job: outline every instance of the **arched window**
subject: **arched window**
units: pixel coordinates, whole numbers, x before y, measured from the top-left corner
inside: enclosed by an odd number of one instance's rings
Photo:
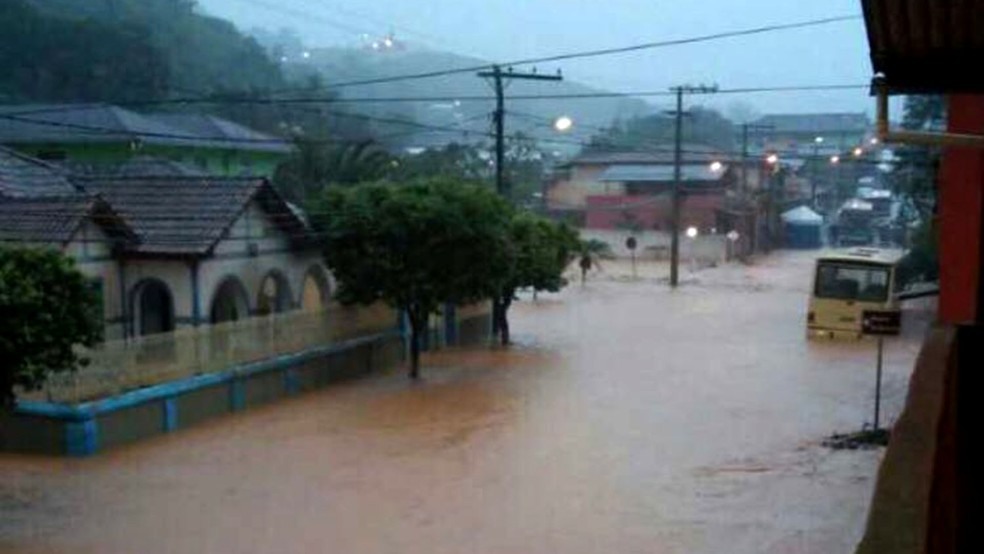
[[[134,286],[131,299],[133,310],[134,331],[136,335],[141,336],[174,331],[174,318],[173,299],[170,291],[166,284],[156,279],[146,279]]]
[[[330,287],[326,271],[320,265],[316,265],[309,268],[304,278],[301,299],[301,308],[305,311],[318,311],[323,309],[327,306],[330,299]]]
[[[293,307],[292,297],[289,289],[289,285],[286,279],[281,272],[274,270],[266,275],[261,282],[257,302],[257,314],[262,315],[287,311]]]
[[[213,324],[239,320],[250,316],[248,298],[245,288],[237,278],[228,276],[218,287],[213,297],[210,314],[210,319]]]

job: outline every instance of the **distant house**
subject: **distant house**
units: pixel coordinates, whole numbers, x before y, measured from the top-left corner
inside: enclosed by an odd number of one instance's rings
[[[261,133],[215,116],[192,114],[142,114],[109,104],[40,104],[0,106],[0,143],[36,158],[69,166],[76,172],[101,173],[136,156],[151,156],[195,166],[207,174],[227,176],[250,175],[271,177],[278,164],[291,152],[291,145],[282,139]]]
[[[77,178],[65,188],[56,171],[39,161],[31,173],[36,182],[8,183],[18,174],[8,169],[30,161],[17,154],[0,152],[0,243],[55,247],[72,257],[102,295],[108,339],[143,336],[212,323],[223,323],[253,316],[299,309],[317,311],[328,305],[331,279],[302,216],[279,196],[266,179],[254,178],[161,176]]]
[[[749,129],[750,149],[754,152],[776,151],[789,163],[795,158],[807,159],[815,155],[830,155],[848,151],[859,145],[863,145],[873,134],[872,124],[866,113],[838,113],[767,114],[755,121]]]
[[[675,181],[673,146],[668,145],[645,152],[610,152],[582,154],[557,169],[545,195],[548,209],[555,214],[574,213],[583,214],[586,229],[632,228],[667,231],[670,227],[670,192]],[[729,188],[733,188],[737,178],[735,164],[727,163],[723,155],[708,146],[684,144],[681,176],[683,183],[685,224],[710,229],[716,220],[715,211]]]

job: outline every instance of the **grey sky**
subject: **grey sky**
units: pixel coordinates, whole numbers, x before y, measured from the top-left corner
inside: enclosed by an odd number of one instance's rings
[[[408,41],[497,61],[618,46],[832,16],[860,14],[860,0],[791,1],[787,0],[603,0],[393,0],[371,3],[360,0],[198,0],[207,11],[230,19],[242,27],[293,27],[311,47],[360,43],[357,31],[381,35],[391,30]],[[800,29],[586,60],[566,61],[542,70],[561,68],[569,79],[612,90],[660,90],[678,83],[716,83],[725,88],[742,87],[823,84],[864,84],[871,76],[863,21],[859,19],[810,29]],[[759,112],[872,111],[873,103],[864,90],[829,92],[748,94],[697,101],[725,109],[737,101],[752,104]]]

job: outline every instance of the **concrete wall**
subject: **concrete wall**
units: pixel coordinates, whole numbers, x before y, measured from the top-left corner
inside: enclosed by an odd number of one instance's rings
[[[407,350],[407,338],[404,332],[392,330],[305,351],[232,367],[224,371],[199,375],[138,389],[80,404],[64,404],[36,401],[21,401],[13,414],[0,414],[0,450],[55,455],[85,456],[164,433],[169,433],[211,419],[323,387],[343,379],[349,379],[396,366],[404,360]],[[488,341],[491,321],[486,303],[447,310],[433,326],[431,348],[446,345],[482,344]]]
[[[671,237],[669,233],[654,231],[644,231],[636,233],[617,230],[593,230],[585,229],[580,231],[582,239],[596,239],[608,243],[617,257],[626,258],[631,257],[631,252],[625,245],[626,239],[630,236],[634,236],[637,241],[636,256],[638,260],[668,260],[670,247]],[[682,235],[680,242],[680,253],[681,259],[684,263],[692,258],[704,263],[713,262],[722,262],[726,259],[727,249],[727,238],[719,234],[698,236],[695,240]]]

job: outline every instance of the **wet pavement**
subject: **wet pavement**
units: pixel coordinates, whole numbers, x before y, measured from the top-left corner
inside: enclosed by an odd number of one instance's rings
[[[85,460],[0,456],[0,551],[51,553],[464,553],[848,553],[860,537],[881,451],[831,451],[818,444],[828,434],[859,429],[871,419],[875,356],[874,343],[806,342],[804,327],[811,254],[780,253],[753,267],[736,265],[684,273],[684,285],[676,291],[666,290],[664,265],[641,264],[634,279],[626,263],[610,262],[583,287],[576,283],[563,293],[517,303],[511,314],[517,345],[510,349],[445,351],[426,357],[423,383],[412,384],[399,372],[362,379]],[[906,336],[886,343],[885,416],[890,422],[900,410],[924,320],[909,318]]]

